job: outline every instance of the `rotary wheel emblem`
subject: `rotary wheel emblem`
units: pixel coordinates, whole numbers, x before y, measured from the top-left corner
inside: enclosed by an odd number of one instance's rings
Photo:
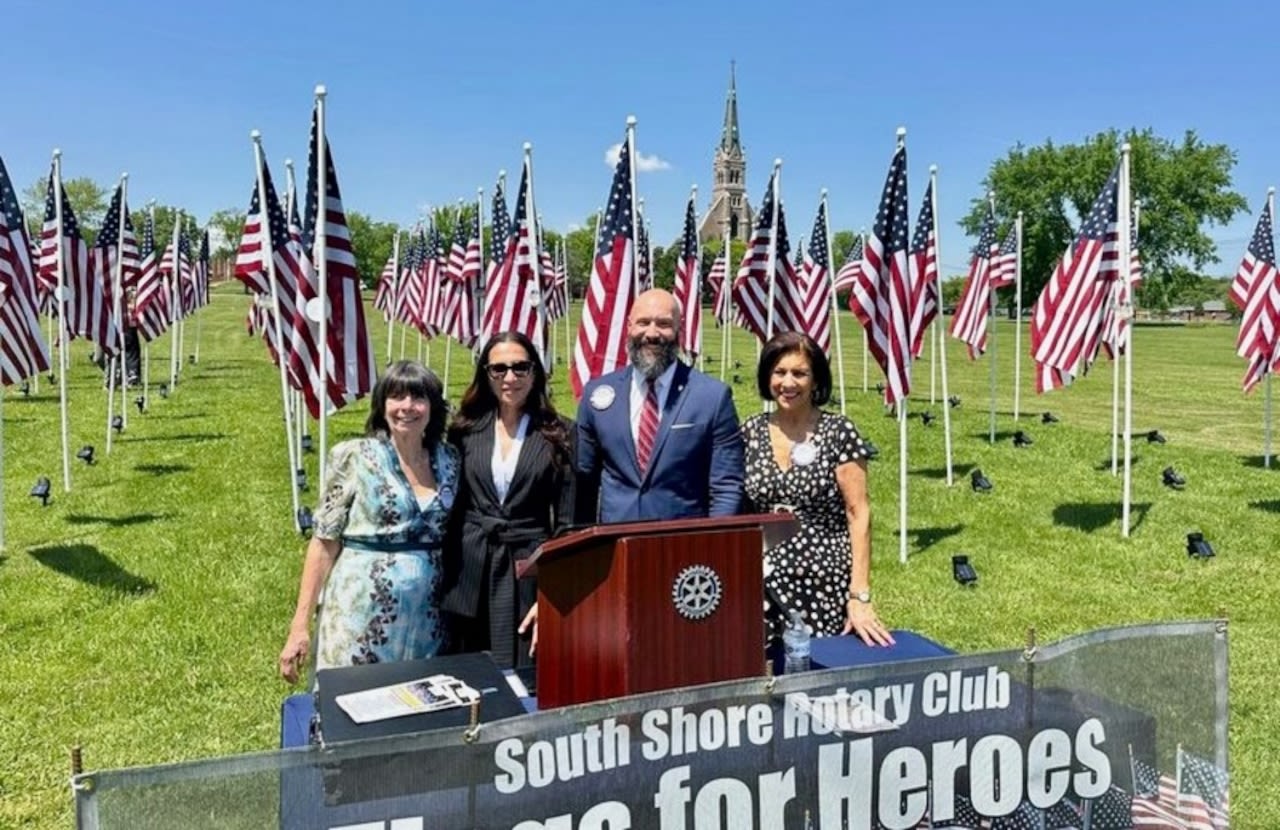
[[[672,587],[672,600],[676,610],[682,617],[692,620],[704,619],[713,613],[719,605],[722,595],[722,586],[720,578],[711,568],[700,564],[683,569],[677,576]]]

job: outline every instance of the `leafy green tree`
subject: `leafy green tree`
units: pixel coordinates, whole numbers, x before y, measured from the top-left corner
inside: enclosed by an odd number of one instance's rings
[[[110,193],[92,179],[84,177],[63,180],[63,188],[76,217],[84,238],[91,244],[95,239],[109,203]],[[48,178],[47,174],[34,182],[22,192],[22,204],[26,214],[30,233],[37,236],[43,224]]]
[[[245,212],[232,208],[225,208],[214,212],[209,219],[211,242],[211,259],[221,260],[234,258],[242,234],[246,216]],[[138,228],[136,216],[135,211],[135,228]]]
[[[1139,302],[1159,307],[1168,300],[1169,292],[1192,272],[1178,265],[1188,262],[1196,271],[1219,260],[1215,246],[1203,228],[1207,224],[1225,224],[1248,205],[1243,196],[1230,189],[1237,155],[1225,144],[1206,144],[1192,131],[1187,131],[1178,142],[1161,137],[1149,128],[1122,134],[1114,129],[1091,137],[1079,144],[1056,145],[1050,141],[1035,147],[1018,146],[993,163],[984,182],[984,192],[973,199],[973,208],[960,224],[971,237],[977,237],[987,209],[985,189],[996,193],[996,217],[1003,236],[1020,210],[1024,215],[1024,301],[1030,303],[1041,291],[1118,159],[1120,147],[1126,140],[1131,146],[1132,197],[1141,201],[1139,243],[1146,282]]]
[[[395,235],[399,229],[395,223],[375,221],[366,214],[352,210],[346,210],[346,216],[358,272],[363,283],[369,287],[375,286],[385,264],[392,254]],[[402,252],[404,248],[404,240],[402,240]]]

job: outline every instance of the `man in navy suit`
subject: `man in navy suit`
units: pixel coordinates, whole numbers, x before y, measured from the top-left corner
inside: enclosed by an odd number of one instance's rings
[[[576,519],[579,523],[612,522],[734,515],[740,507],[744,470],[744,453],[738,418],[728,386],[677,361],[677,333],[680,329],[680,307],[671,293],[656,288],[637,296],[629,315],[628,348],[630,366],[587,383],[577,417],[576,469],[579,479]]]

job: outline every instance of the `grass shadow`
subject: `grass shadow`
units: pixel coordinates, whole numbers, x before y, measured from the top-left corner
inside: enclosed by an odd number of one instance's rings
[[[1262,455],[1241,456],[1241,462],[1244,466],[1256,469],[1280,469],[1280,459],[1277,455],[1273,454],[1271,458],[1271,464],[1269,468],[1265,465],[1265,457]]]
[[[1261,500],[1249,502],[1249,506],[1254,509],[1276,513],[1280,513],[1280,499],[1273,499],[1269,500]]]
[[[112,527],[127,527],[170,518],[170,514],[139,513],[125,516],[113,517],[76,514],[70,514],[66,516],[66,521],[71,524],[76,525],[103,524]]]
[[[914,538],[916,554],[922,552],[947,539],[960,533],[964,530],[965,525],[954,525],[947,527],[928,527],[908,530],[908,534]]]
[[[1121,519],[1122,505],[1117,502],[1067,503],[1057,505],[1053,511],[1053,520],[1056,525],[1071,527],[1090,534]],[[1131,519],[1130,532],[1136,530],[1143,522],[1153,503],[1132,503],[1131,508]]]
[[[162,421],[176,421],[202,419],[207,419],[209,415],[202,413],[192,413],[170,414],[156,413],[152,416],[155,420]]]
[[[142,594],[154,592],[158,586],[152,581],[128,572],[92,545],[78,544],[45,547],[31,550],[30,555],[42,565],[91,586],[123,594]]]
[[[1098,462],[1093,469],[1098,472],[1110,472],[1112,465],[1110,456]],[[1138,464],[1142,458],[1141,454],[1133,453],[1130,460],[1131,466]],[[1123,456],[1117,458],[1117,474],[1122,474],[1124,467]]]
[[[185,442],[200,442],[225,440],[228,436],[223,433],[185,433],[176,435],[160,436],[132,437],[123,438],[123,442],[158,442],[162,441]]]
[[[913,470],[908,474],[931,479],[942,480],[946,478],[946,467],[936,467]],[[957,478],[966,476],[974,469],[976,465],[971,463],[965,463],[957,464],[953,463],[952,468],[953,476]]]
[[[997,430],[995,433],[995,443],[1009,442],[1013,438],[1015,430]],[[990,443],[989,439],[991,434],[989,429],[978,432],[971,433],[970,437]]]
[[[184,464],[139,464],[134,467],[135,471],[149,474],[157,476],[181,472],[189,472],[193,470],[191,466]]]

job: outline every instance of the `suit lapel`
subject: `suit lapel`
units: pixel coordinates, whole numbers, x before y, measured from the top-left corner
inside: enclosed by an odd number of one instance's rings
[[[473,485],[481,489],[486,499],[493,504],[501,504],[493,480],[492,460],[495,440],[494,429],[495,413],[487,413],[476,425],[468,438],[469,452],[474,466],[470,476]]]
[[[689,378],[690,366],[678,361],[664,405],[648,468],[645,475],[646,479],[656,467],[666,440],[684,405]]]
[[[512,496],[519,488],[523,487],[528,476],[543,452],[546,440],[541,433],[535,428],[530,420],[522,443],[519,449],[511,482],[508,488],[507,500],[510,500]]]

